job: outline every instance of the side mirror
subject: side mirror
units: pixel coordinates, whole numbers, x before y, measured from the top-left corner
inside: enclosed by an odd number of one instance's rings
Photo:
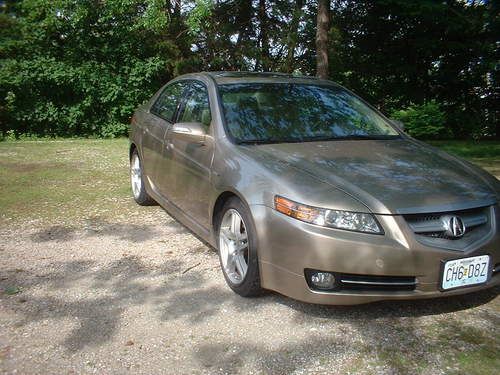
[[[391,122],[400,130],[404,132],[405,130],[405,126],[403,122],[398,120],[392,119],[391,118]]]
[[[181,122],[173,124],[171,132],[173,136],[178,139],[180,139],[190,143],[204,144],[206,139],[207,133],[205,127],[202,123],[198,122]]]

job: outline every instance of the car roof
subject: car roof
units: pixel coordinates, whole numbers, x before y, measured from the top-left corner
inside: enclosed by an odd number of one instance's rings
[[[199,76],[201,75],[208,76],[218,84],[243,83],[265,82],[270,83],[303,83],[326,84],[333,84],[333,82],[326,80],[322,80],[315,77],[290,74],[275,72],[258,72],[236,71],[212,71],[210,72],[204,72],[187,74],[182,76],[184,78]]]

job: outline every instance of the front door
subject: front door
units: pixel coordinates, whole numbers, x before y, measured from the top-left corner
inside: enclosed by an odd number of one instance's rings
[[[171,174],[169,178],[172,189],[172,196],[168,198],[185,213],[204,227],[208,229],[209,223],[208,205],[210,190],[210,171],[214,148],[213,139],[211,135],[211,115],[207,88],[203,83],[196,81],[191,81],[185,94],[185,98],[177,116],[177,122],[198,122],[204,125],[208,133],[207,140],[204,144],[199,144],[173,137],[170,131],[167,132],[165,143],[167,152],[171,165]]]

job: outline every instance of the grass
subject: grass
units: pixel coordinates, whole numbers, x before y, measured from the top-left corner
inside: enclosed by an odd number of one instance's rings
[[[436,147],[438,147],[449,153],[466,159],[482,167],[487,170],[498,178],[500,178],[500,142],[496,141],[482,141],[478,142],[468,141],[431,141],[430,144]]]
[[[17,141],[0,143],[0,222],[16,222],[20,220],[46,223],[71,221],[96,216],[109,216],[124,215],[135,208],[130,197],[128,178],[128,142],[125,138],[116,140],[75,140],[53,141]]]
[[[472,322],[458,322],[454,320],[441,321],[437,327],[439,347],[445,348],[451,355],[447,356],[448,360],[447,366],[451,368],[454,366],[457,373],[477,374],[495,374],[500,367],[500,358],[498,354],[500,350],[500,340],[497,335],[471,325]],[[453,361],[449,360],[453,357]]]
[[[494,159],[500,159],[500,142],[496,141],[480,141],[476,142],[470,141],[430,141],[429,143],[434,146],[441,148],[445,151],[465,158],[474,159],[483,159],[487,158]]]
[[[359,360],[362,368],[388,368],[390,373],[401,374],[417,374],[438,373],[437,368],[441,369],[446,374],[492,375],[497,373],[500,366],[500,358],[498,354],[500,350],[500,340],[489,328],[473,326],[478,319],[473,316],[474,312],[470,311],[465,319],[454,316],[444,318],[438,317],[434,320],[422,321],[419,325],[418,336],[413,332],[414,328],[401,325],[399,334],[390,338],[389,343],[384,341],[382,336],[380,343],[369,347],[362,351]],[[413,340],[407,339],[413,335]],[[380,373],[376,369],[373,373]]]
[[[137,214],[137,207],[131,198],[128,173],[128,139],[104,140],[86,139],[66,140],[11,141],[0,142],[0,224],[30,221],[32,224],[73,223],[95,217],[114,218]],[[500,177],[500,142],[491,142],[477,143],[458,141],[456,142],[431,142],[436,146],[459,156],[465,157]]]

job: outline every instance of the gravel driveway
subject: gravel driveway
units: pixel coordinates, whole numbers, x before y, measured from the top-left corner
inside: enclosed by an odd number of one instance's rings
[[[500,300],[497,289],[473,295],[438,300],[382,303],[349,307],[307,305],[273,293],[252,299],[244,299],[234,294],[225,284],[215,251],[201,242],[159,207],[139,207],[132,203],[127,184],[126,158],[121,153],[126,147],[125,141],[109,142],[77,141],[31,145],[14,143],[1,145],[0,187],[17,201],[2,201],[0,216],[0,373],[39,374],[321,374],[463,374],[494,374],[500,367]]]
[[[110,374],[133,373],[155,374],[166,373],[242,373],[302,374],[307,373],[453,373],[462,368],[458,359],[462,351],[471,354],[486,347],[481,335],[498,331],[500,319],[498,299],[493,291],[471,297],[406,303],[383,303],[354,307],[331,307],[307,305],[272,293],[253,299],[244,299],[234,294],[225,286],[214,250],[206,246],[159,208],[150,208],[144,215],[125,222],[108,222],[93,218],[77,228],[56,225],[43,228],[10,228],[1,232],[0,253],[2,261],[0,279],[5,292],[0,300],[0,368],[7,373],[37,374],[86,373]],[[498,345],[487,349],[498,355]]]

